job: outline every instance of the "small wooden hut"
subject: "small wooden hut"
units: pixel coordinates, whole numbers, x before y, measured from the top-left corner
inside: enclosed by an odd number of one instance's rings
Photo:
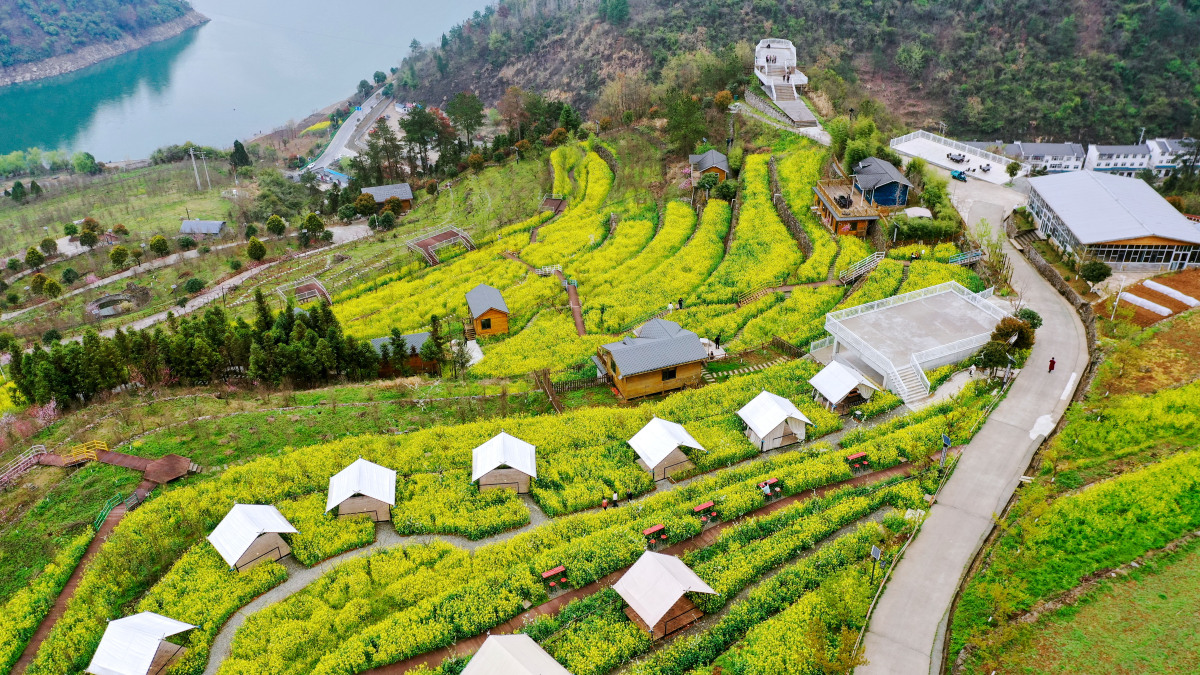
[[[529,492],[530,478],[537,478],[535,446],[506,433],[502,432],[473,450],[472,481],[478,481],[480,491],[495,489],[512,489],[521,495]]]
[[[681,447],[688,447],[702,451],[706,451],[687,431],[682,425],[655,417],[627,442],[638,455],[637,464],[652,474],[654,480],[666,479],[673,472],[695,467]]]
[[[509,635],[489,635],[483,644],[462,671],[462,675],[572,675],[537,644],[528,634],[516,633]]]
[[[466,299],[476,337],[505,334],[508,332],[508,322],[509,310],[500,291],[485,284],[479,284],[466,294]]]
[[[360,458],[344,469],[330,478],[326,513],[336,508],[338,518],[362,514],[369,514],[374,522],[391,521],[391,507],[395,505],[396,479],[395,471]]]
[[[703,616],[703,612],[685,594],[689,592],[712,594],[717,593],[680,560],[673,556],[646,551],[612,587],[629,604],[624,613],[638,626],[649,633],[652,639],[657,640],[685,628]]]
[[[186,651],[182,646],[169,642],[166,638],[195,628],[197,626],[150,612],[143,612],[131,616],[111,621],[107,625],[101,640],[85,672],[97,675],[144,675],[164,673],[180,659]]]
[[[773,449],[803,441],[805,437],[806,425],[813,424],[791,401],[767,391],[763,391],[737,412],[746,425],[745,433],[750,441],[762,451]]]
[[[267,560],[278,560],[291,553],[290,547],[280,535],[284,533],[298,533],[275,506],[236,504],[207,538],[233,570],[241,571]]]

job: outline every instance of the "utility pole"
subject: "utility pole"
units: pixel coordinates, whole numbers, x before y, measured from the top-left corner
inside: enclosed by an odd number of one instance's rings
[[[199,178],[197,166],[195,160],[195,153],[194,148],[190,148],[189,153],[191,157],[198,191],[202,189]]]
[[[209,190],[211,190],[211,182],[207,168],[206,155],[204,152],[200,152],[200,156],[205,169],[206,182]]]
[[[1140,146],[1143,142],[1145,127],[1141,127],[1139,135],[1139,139],[1138,143]]]

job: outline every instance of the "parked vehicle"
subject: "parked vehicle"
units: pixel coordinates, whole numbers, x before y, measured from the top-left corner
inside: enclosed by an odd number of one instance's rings
[[[965,173],[960,170],[952,170],[951,173],[951,178],[958,181],[967,182],[967,178]]]

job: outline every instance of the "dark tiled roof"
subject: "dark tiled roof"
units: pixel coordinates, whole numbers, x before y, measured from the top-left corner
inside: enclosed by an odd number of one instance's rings
[[[702,172],[707,169],[714,167],[720,168],[728,174],[730,170],[726,156],[714,149],[699,155],[689,155],[689,162],[694,167],[697,172]]]
[[[226,221],[200,220],[185,220],[181,222],[180,234],[220,234],[226,225]]]
[[[1119,154],[1142,155],[1146,155],[1150,154],[1150,148],[1145,144],[1140,145],[1095,145],[1098,153],[1103,154]]]
[[[889,162],[875,157],[868,157],[853,167],[853,173],[858,186],[862,189],[874,189],[880,186],[895,182],[911,187],[911,184],[899,170]]]
[[[478,317],[490,309],[496,309],[507,314],[509,311],[501,293],[493,287],[481,284],[466,293],[466,300],[472,317]]]
[[[413,194],[410,185],[406,183],[361,188],[363,193],[371,194],[377,203],[384,203],[388,198],[395,197],[401,200],[409,200],[413,199]]]
[[[654,319],[634,332],[639,337],[628,337],[618,342],[606,344],[602,347],[610,352],[621,378],[706,359],[707,352],[696,334],[682,328],[676,323],[661,319]]]
[[[420,333],[401,336],[405,342],[404,350],[407,355],[414,346],[418,352],[428,339],[430,335],[429,331]],[[392,347],[392,336],[386,336],[372,339],[371,338],[370,343],[372,347],[377,353],[381,353],[382,345],[388,345],[390,350],[395,351]]]

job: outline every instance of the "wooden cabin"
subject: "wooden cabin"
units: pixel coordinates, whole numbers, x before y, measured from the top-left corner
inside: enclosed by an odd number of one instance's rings
[[[813,189],[817,198],[815,203],[817,214],[821,221],[829,230],[838,234],[866,238],[870,225],[880,219],[879,211],[860,193],[854,189],[853,181],[849,179],[819,180]]]
[[[507,334],[509,310],[500,292],[496,289],[485,284],[480,284],[466,294],[466,299],[476,337]]]
[[[380,361],[378,373],[380,377],[391,377],[405,372],[414,373],[436,373],[438,369],[438,363],[433,361],[427,361],[420,356],[421,349],[430,336],[429,331],[401,336],[402,342],[397,344],[391,336],[380,337],[369,340],[371,345],[378,355],[382,356],[383,348],[387,346],[389,353],[389,358],[387,362]]]
[[[720,181],[726,181],[730,173],[727,156],[714,149],[701,154],[689,155],[689,162],[691,166],[693,186],[703,174],[711,173],[716,174]]]
[[[391,507],[395,505],[396,479],[395,471],[360,458],[331,478],[327,498],[326,513],[336,508],[338,518],[364,514],[369,514],[374,522],[391,521]]]
[[[673,556],[646,551],[612,587],[628,605],[624,611],[630,620],[649,633],[653,640],[658,640],[687,627],[703,616],[703,612],[685,595],[689,592],[711,594],[717,593],[680,560]]]
[[[888,161],[875,157],[867,157],[852,168],[855,190],[864,195],[875,206],[889,209],[906,206],[908,198],[908,194],[912,186],[903,173]]]
[[[378,209],[390,198],[397,198],[401,204],[401,213],[411,210],[413,205],[413,194],[410,185],[406,183],[395,184],[362,188],[362,193],[369,194],[373,197]]]
[[[462,671],[462,675],[572,675],[528,635],[524,633],[515,633],[510,635],[489,635],[479,650],[475,653]]]
[[[868,401],[881,387],[872,381],[851,365],[838,361],[833,361],[808,381],[814,388],[814,399],[822,403],[829,409],[839,414],[845,414],[852,408]]]
[[[291,548],[280,534],[298,532],[273,505],[256,505],[236,504],[207,538],[233,570],[241,571],[267,560],[279,560],[291,553]]]
[[[598,376],[609,379],[625,400],[701,384],[703,364],[709,357],[708,352],[695,333],[681,328],[677,323],[663,319],[653,319],[634,331],[635,336],[599,346],[597,356]]]
[[[187,650],[183,647],[168,641],[168,637],[196,628],[196,626],[151,612],[143,612],[134,615],[110,621],[85,672],[97,675],[147,675],[164,673],[181,659]]]
[[[520,494],[529,493],[530,479],[537,477],[535,446],[510,435],[502,432],[473,450],[472,481],[477,481],[481,492],[494,489],[511,489]]]
[[[637,464],[651,474],[654,480],[663,480],[675,472],[691,469],[695,466],[683,451],[683,446],[702,451],[707,451],[687,431],[682,425],[655,417],[627,442],[638,455]]]
[[[761,452],[797,443],[805,439],[806,425],[812,425],[811,421],[789,400],[764,390],[759,395],[738,411],[738,415],[746,425],[745,435]]]

